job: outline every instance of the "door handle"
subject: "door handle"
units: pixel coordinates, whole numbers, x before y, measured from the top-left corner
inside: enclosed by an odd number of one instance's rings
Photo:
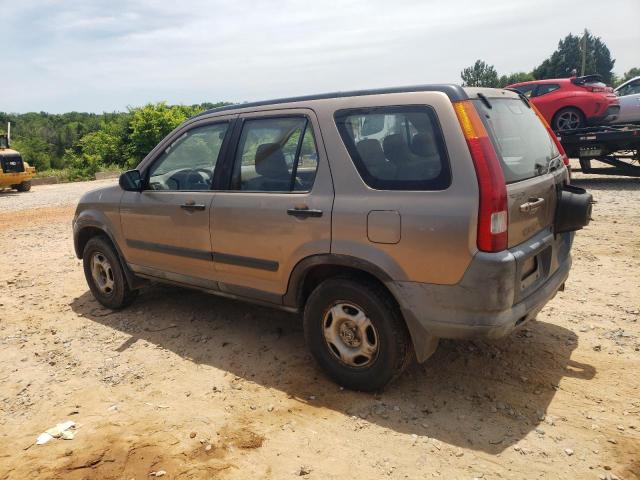
[[[180,208],[188,211],[205,210],[205,207],[206,208],[204,204],[196,204],[195,201],[188,201],[181,205],[180,204]]]
[[[324,211],[317,209],[310,209],[306,207],[296,207],[287,209],[287,214],[298,218],[315,217],[321,217]]]
[[[531,198],[525,203],[521,204],[519,208],[520,212],[525,213],[533,213],[539,209],[545,202],[544,198]]]

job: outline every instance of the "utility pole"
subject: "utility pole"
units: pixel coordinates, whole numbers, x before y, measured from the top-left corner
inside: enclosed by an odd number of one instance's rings
[[[586,64],[586,60],[587,38],[587,29],[585,28],[581,44],[582,48],[581,47],[582,52],[581,75],[582,76],[586,75],[585,74]]]

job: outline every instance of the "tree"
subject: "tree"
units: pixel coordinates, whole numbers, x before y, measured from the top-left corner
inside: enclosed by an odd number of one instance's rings
[[[586,28],[582,36],[570,34],[559,41],[557,50],[537,67],[532,72],[535,79],[571,77],[573,69],[580,75],[597,74],[601,75],[605,83],[611,84],[613,80],[613,68],[615,61],[611,56],[609,49],[600,37],[593,36]],[[584,72],[582,72],[583,56],[584,54]]]
[[[517,72],[508,75],[504,75],[500,76],[498,83],[498,87],[503,88],[508,85],[533,80],[535,79],[532,73],[528,72]]]
[[[622,77],[616,77],[615,81],[613,82],[616,87],[629,80],[635,77],[640,76],[640,68],[636,67],[633,67],[628,71],[624,73]]]
[[[499,82],[497,71],[495,70],[494,66],[488,64],[481,60],[477,60],[473,66],[465,68],[461,73],[462,83],[463,86],[476,87],[497,87]]]
[[[131,117],[129,124],[129,144],[130,162],[132,165],[136,164],[140,161],[169,133],[188,118],[202,110],[200,107],[174,106],[167,106],[165,102],[161,102],[154,104],[148,104],[141,108],[130,109]]]

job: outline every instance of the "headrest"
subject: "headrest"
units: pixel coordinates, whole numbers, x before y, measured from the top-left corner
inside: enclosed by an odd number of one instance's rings
[[[418,133],[413,136],[411,143],[411,151],[416,155],[423,157],[436,156],[438,153],[435,140],[430,132],[426,132],[424,133]]]
[[[384,138],[383,144],[384,152],[388,159],[396,164],[409,162],[411,153],[408,146],[404,140],[402,134],[392,134]]]
[[[288,170],[282,149],[278,143],[266,143],[258,146],[255,156],[255,167],[256,173],[264,177],[280,179],[286,179],[289,175]]]
[[[379,165],[385,163],[385,155],[379,141],[375,139],[365,139],[358,142],[356,147],[361,158],[368,165]]]

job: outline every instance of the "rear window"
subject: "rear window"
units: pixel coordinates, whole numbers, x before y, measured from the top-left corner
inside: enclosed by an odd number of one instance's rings
[[[344,110],[337,112],[335,118],[339,132],[352,159],[360,175],[366,184],[372,188],[380,190],[444,190],[450,185],[450,171],[441,131],[434,112],[431,108],[423,106],[392,106]]]
[[[526,105],[521,99],[498,99],[490,98],[491,108],[487,108],[484,103],[479,100],[474,101],[475,106],[488,132],[497,153],[502,166],[506,183],[513,183],[544,174],[549,171],[550,162],[560,155],[546,128],[533,110]]]

